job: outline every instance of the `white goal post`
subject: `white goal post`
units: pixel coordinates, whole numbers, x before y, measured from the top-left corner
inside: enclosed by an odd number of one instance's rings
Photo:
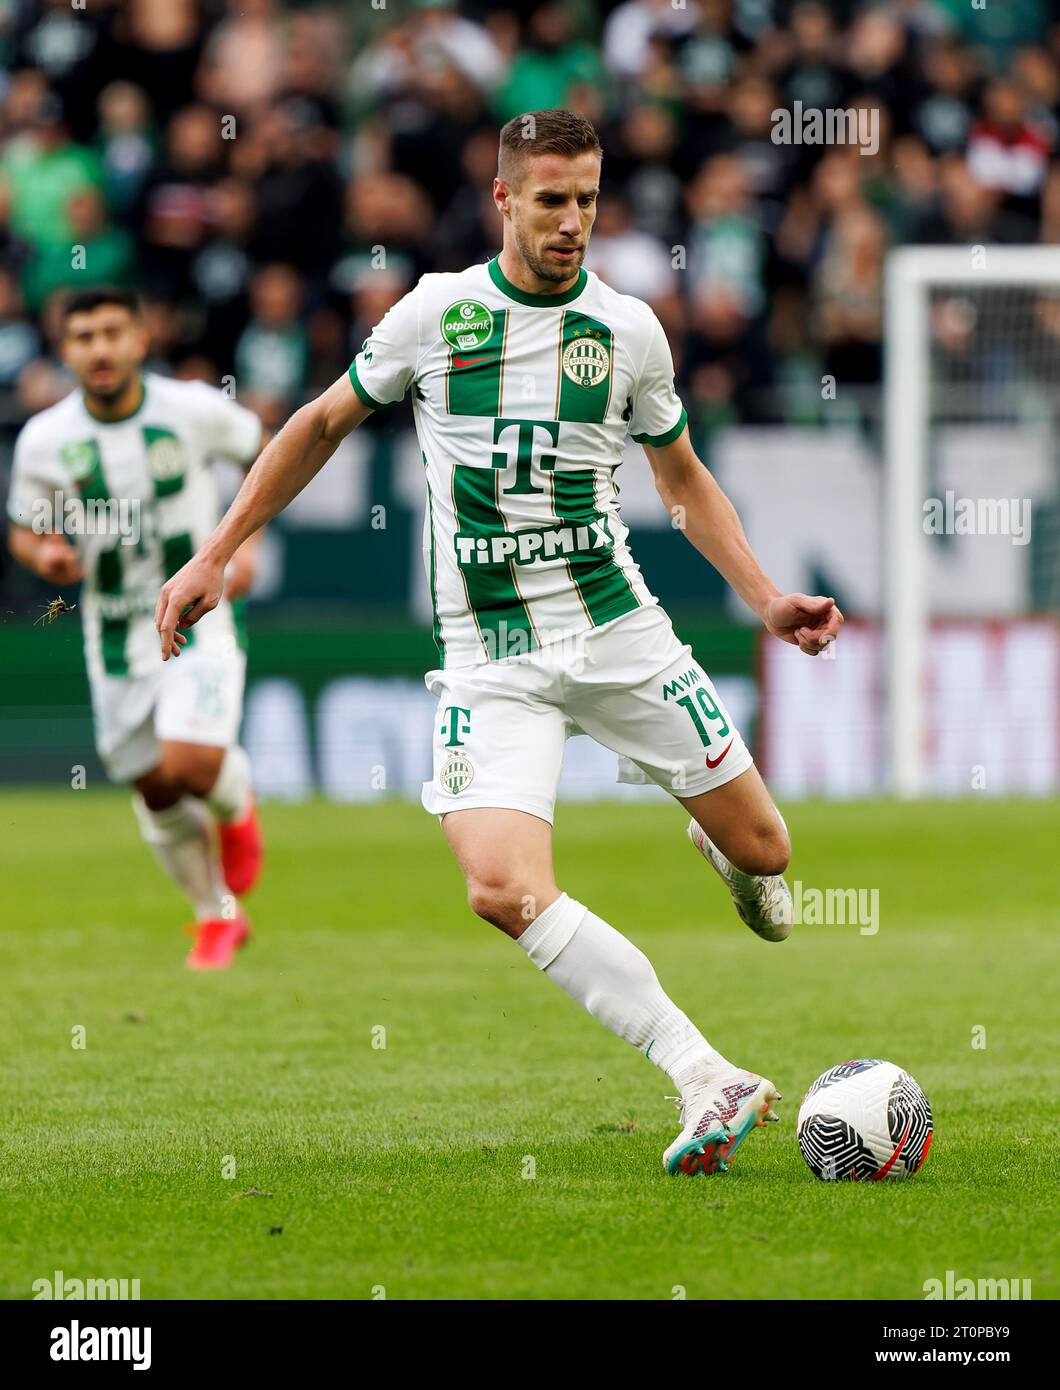
[[[1040,246],[904,247],[889,253],[885,273],[884,438],[884,533],[885,537],[884,622],[886,645],[887,751],[891,790],[901,798],[915,798],[925,790],[924,720],[924,672],[928,629],[927,540],[924,518],[932,404],[930,296],[938,288],[975,290],[1000,286],[1060,292],[1060,247]]]

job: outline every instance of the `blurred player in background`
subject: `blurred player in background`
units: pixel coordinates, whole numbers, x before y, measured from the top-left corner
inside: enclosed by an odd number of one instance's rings
[[[620,932],[557,887],[552,864],[552,820],[566,737],[582,731],[629,760],[691,812],[691,841],[727,884],[742,919],[766,941],[784,940],[792,922],[792,899],[782,876],[791,851],[784,823],[706,672],[678,638],[631,556],[613,479],[628,434],[644,447],[660,495],[689,538],[776,636],[815,656],[832,642],[843,620],[832,598],[780,593],[760,569],[733,508],[693,451],[665,332],[649,305],[610,288],[582,266],[596,212],[603,150],[591,121],[563,108],[517,116],[503,128],[493,198],[504,223],[501,255],[455,274],[427,274],[377,325],[345,376],[296,413],[262,455],[217,531],[161,592],[157,614],[164,658],[179,654],[188,630],[221,602],[225,566],[243,543],[305,487],[352,428],[411,389],[428,490],[423,541],[440,663],[426,681],[438,699],[433,780],[424,786],[423,805],[437,816],[466,877],[472,909],[518,941],[537,965],[591,1014],[666,1071],[680,1091],[681,1133],[663,1156],[669,1173],[723,1171],[734,1149],[779,1098],[773,1082],[730,1064],[665,994],[648,959]]]
[[[152,621],[159,584],[181,567],[216,524],[220,510],[212,462],[223,457],[249,468],[262,444],[262,426],[253,413],[202,382],[172,380],[140,370],[149,344],[136,296],[126,289],[95,288],[75,293],[66,304],[62,354],[80,387],[27,422],[17,439],[8,509],[10,550],[17,560],[57,589],[84,581],[80,603],[98,753],[112,781],[130,783],[140,833],[193,907],[197,927],[188,966],[205,970],[227,966],[250,930],[232,895],[247,893],[260,874],[263,850],[245,752],[237,744],[246,667],[239,622],[230,602],[246,593],[253,579],[256,537],[239,547],[225,573],[225,597],[200,628],[179,672],[163,671]]]

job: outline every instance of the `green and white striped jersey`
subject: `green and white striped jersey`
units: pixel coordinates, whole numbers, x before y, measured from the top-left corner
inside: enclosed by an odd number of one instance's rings
[[[162,664],[153,618],[161,585],[191,557],[219,521],[220,507],[213,461],[224,457],[245,466],[252,462],[260,445],[261,424],[253,413],[204,383],[176,381],[149,373],[144,375],[140,408],[119,422],[101,423],[88,412],[80,389],[30,419],[17,437],[8,509],[12,522],[35,529],[62,531],[80,552],[86,572],[81,597],[86,658],[90,676],[143,676]],[[220,649],[240,638],[231,605],[224,601],[187,633],[189,642]]]
[[[380,320],[349,369],[358,396],[374,408],[398,402],[410,387],[428,489],[422,542],[434,609],[434,632],[441,667],[461,667],[515,655],[598,626],[642,605],[656,604],[632,558],[613,480],[628,433],[638,442],[662,446],[680,436],[687,418],[675,390],[672,358],[662,327],[648,304],[612,290],[584,268],[570,291],[552,296],[530,295],[507,281],[495,259],[458,273],[428,274]]]

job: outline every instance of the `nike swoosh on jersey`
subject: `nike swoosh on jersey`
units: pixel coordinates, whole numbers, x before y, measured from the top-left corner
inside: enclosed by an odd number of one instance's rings
[[[488,356],[473,358],[461,358],[454,354],[453,361],[453,366],[458,369],[488,362],[495,359]]]
[[[717,767],[724,759],[732,746],[734,740],[731,739],[719,756],[713,761],[708,754],[705,759],[707,767],[712,769]]]

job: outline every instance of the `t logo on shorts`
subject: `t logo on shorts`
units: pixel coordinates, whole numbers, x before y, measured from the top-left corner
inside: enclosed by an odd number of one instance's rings
[[[446,738],[446,747],[464,747],[463,742],[458,735],[470,733],[470,725],[471,711],[460,707],[450,706],[446,708],[441,731]]]

